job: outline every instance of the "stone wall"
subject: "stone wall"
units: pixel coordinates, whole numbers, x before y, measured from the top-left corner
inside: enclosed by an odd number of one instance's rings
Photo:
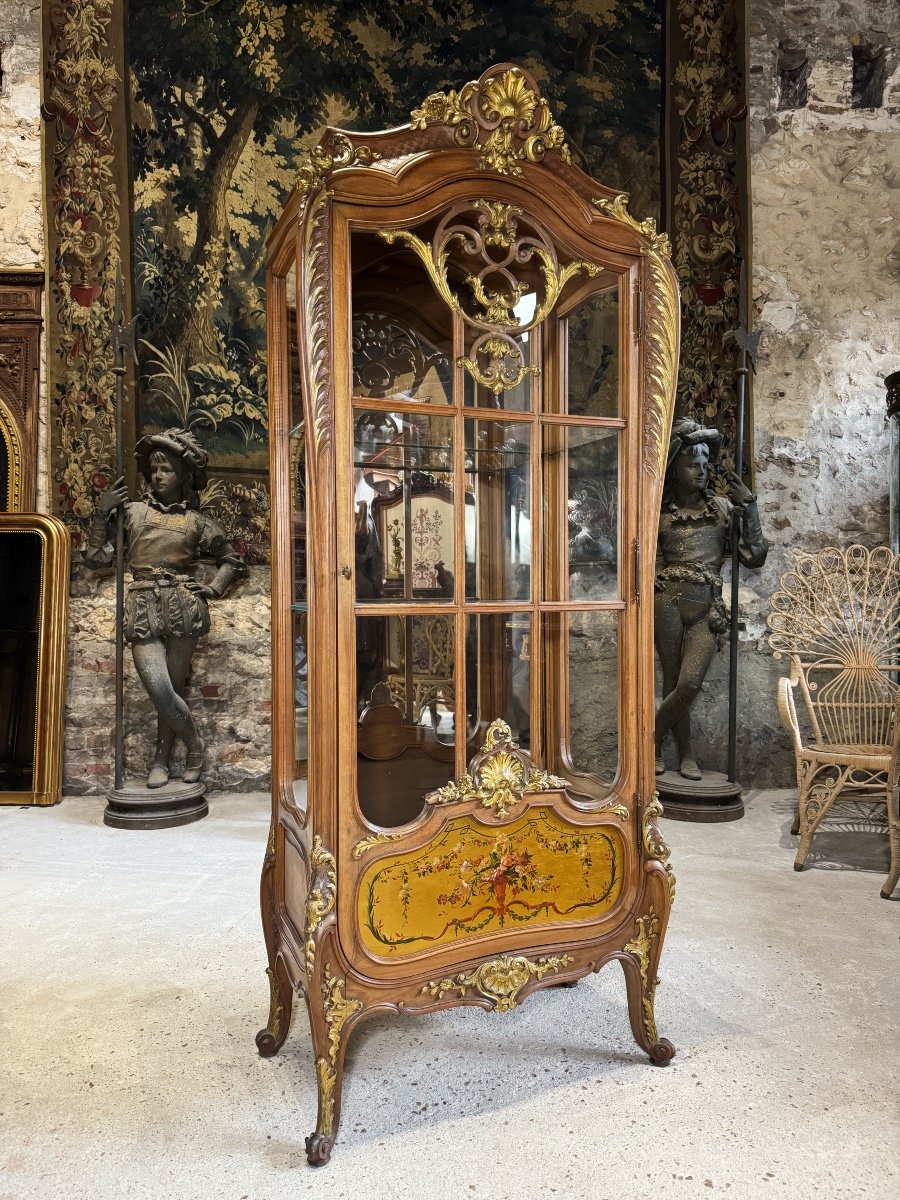
[[[44,226],[42,212],[41,133],[40,3],[23,4],[21,0],[0,0],[0,215],[0,267],[44,266]],[[41,358],[42,393],[39,420],[39,465],[37,475],[37,507],[41,512],[47,509],[47,439],[45,375],[45,344],[42,338]]]
[[[252,568],[248,578],[240,582],[224,599],[210,604],[212,629],[196,650],[186,696],[207,747],[204,777],[209,791],[258,791],[269,787],[271,710],[269,568]],[[114,576],[96,574],[76,564],[71,595],[64,782],[65,794],[105,793],[111,788],[113,773],[113,730],[115,706]],[[129,653],[126,649],[125,675],[126,721],[126,777],[137,780],[146,775],[155,737],[155,712],[134,670]]]
[[[773,662],[763,636],[767,599],[797,552],[856,542],[872,545],[888,542],[889,440],[885,422],[884,376],[900,366],[900,13],[896,0],[829,0],[814,4],[751,0],[751,153],[754,308],[762,339],[754,395],[756,485],[764,527],[772,546],[765,568],[743,574],[742,596],[741,711],[740,778],[757,786],[793,784],[793,757],[775,709],[775,678],[784,668]],[[713,698],[727,678],[727,662],[715,662],[697,714],[711,744],[717,740],[723,717]]]

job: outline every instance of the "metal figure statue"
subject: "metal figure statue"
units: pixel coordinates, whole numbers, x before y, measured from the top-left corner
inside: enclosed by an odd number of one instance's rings
[[[130,645],[136,670],[158,713],[155,750],[147,781],[147,788],[162,788],[169,780],[171,754],[176,736],[184,742],[186,754],[183,782],[196,783],[202,776],[204,745],[183,694],[197,642],[211,628],[207,600],[220,598],[246,569],[217,522],[199,511],[199,491],[204,485],[208,455],[188,430],[173,428],[143,437],[134,449],[139,468],[149,485],[149,492],[140,501],[130,501],[122,476],[102,495],[94,514],[85,562],[96,569],[111,565],[115,552],[109,537],[110,518],[122,504],[131,578],[125,596],[123,637]],[[201,583],[192,573],[199,558],[213,559],[219,569],[209,584]]]
[[[718,430],[703,427],[689,418],[679,418],[673,426],[658,537],[659,562],[655,584],[655,642],[663,673],[662,701],[656,715],[656,771],[659,776],[666,771],[661,749],[666,734],[672,731],[678,748],[679,773],[688,780],[702,779],[692,742],[690,712],[721,638],[729,624],[722,594],[721,566],[731,552],[733,512],[739,513],[738,559],[745,567],[762,567],[769,548],[761,530],[756,498],[734,472],[726,472],[731,499],[708,492],[709,447],[719,442]]]

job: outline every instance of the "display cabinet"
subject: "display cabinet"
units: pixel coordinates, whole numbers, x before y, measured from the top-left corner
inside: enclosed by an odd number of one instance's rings
[[[295,991],[307,998],[319,1092],[318,1120],[306,1147],[310,1163],[327,1162],[338,1126],[346,1042],[355,1026],[376,1010],[417,1014],[461,1004],[510,1011],[536,988],[573,982],[616,958],[623,966],[634,1038],[657,1065],[675,1052],[657,1032],[654,1009],[658,962],[675,886],[654,795],[653,556],[677,361],[678,301],[666,238],[628,213],[624,197],[594,182],[573,164],[564,136],[527,73],[505,63],[458,91],[429,96],[404,128],[370,135],[329,129],[304,163],[269,246],[268,302],[273,508],[273,815],[260,888],[272,994],[269,1021],[256,1040],[262,1055],[275,1054],[287,1035]]]

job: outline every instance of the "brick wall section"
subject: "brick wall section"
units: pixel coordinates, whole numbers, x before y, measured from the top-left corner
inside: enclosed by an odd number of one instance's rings
[[[256,567],[226,598],[211,605],[212,629],[196,650],[187,698],[207,746],[205,778],[209,791],[258,791],[269,786],[271,729],[269,569]],[[68,794],[91,794],[107,792],[113,779],[114,673],[114,579],[75,566],[71,602],[64,790]],[[134,671],[129,653],[126,649],[126,777],[138,780],[146,773],[155,735],[155,712]]]

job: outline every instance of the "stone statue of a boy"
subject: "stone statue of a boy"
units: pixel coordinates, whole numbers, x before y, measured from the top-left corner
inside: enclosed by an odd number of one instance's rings
[[[718,430],[701,426],[689,418],[680,418],[673,424],[658,537],[659,558],[655,583],[655,642],[663,673],[662,701],[656,715],[656,772],[663,774],[662,742],[667,732],[673,732],[678,748],[680,774],[690,780],[702,779],[692,742],[690,710],[710,665],[719,637],[728,629],[728,618],[722,597],[721,567],[731,552],[732,511],[739,510],[739,560],[746,568],[763,566],[769,547],[762,533],[755,496],[732,471],[727,474],[731,499],[708,492],[709,448],[720,440]]]
[[[207,600],[220,598],[237,578],[247,572],[242,559],[233,551],[220,524],[199,511],[199,491],[204,485],[208,455],[188,430],[173,428],[143,437],[134,449],[139,468],[149,485],[149,492],[140,501],[130,501],[122,477],[101,497],[94,514],[85,561],[93,568],[108,566],[115,556],[109,529],[111,516],[120,505],[125,505],[125,529],[131,578],[125,595],[124,640],[131,645],[135,668],[158,713],[156,746],[146,785],[155,789],[168,783],[174,738],[181,737],[187,751],[183,780],[189,784],[201,780],[204,745],[183,694],[197,640],[211,628]],[[199,558],[211,558],[219,568],[209,584],[202,583],[192,575]]]

